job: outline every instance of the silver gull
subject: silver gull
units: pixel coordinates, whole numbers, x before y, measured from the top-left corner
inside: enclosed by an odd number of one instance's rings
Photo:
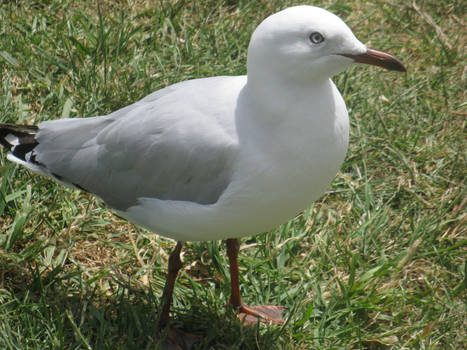
[[[273,306],[247,306],[242,301],[239,289],[237,258],[239,237],[257,234],[271,229],[287,221],[324,193],[343,162],[347,151],[349,132],[349,123],[346,104],[330,78],[356,62],[376,65],[390,70],[405,71],[403,64],[391,55],[370,49],[360,42],[342,20],[326,10],[310,6],[298,6],[286,9],[268,17],[254,31],[248,49],[247,76],[222,76],[184,81],[159,90],[126,107],[104,116],[46,121],[36,126],[0,125],[0,143],[9,150],[8,159],[69,186],[81,189],[99,197],[121,216],[142,227],[179,241],[169,260],[169,272],[163,298],[163,310],[160,316],[160,327],[167,325],[175,278],[182,265],[179,257],[183,242],[226,239],[231,275],[231,304],[242,316],[254,316],[281,324],[282,308]]]

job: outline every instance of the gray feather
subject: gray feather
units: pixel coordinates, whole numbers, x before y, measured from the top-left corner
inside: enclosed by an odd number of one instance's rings
[[[228,101],[214,113],[204,111],[190,95],[193,81],[187,81],[153,93],[142,100],[106,116],[98,117],[49,121],[41,123],[36,138],[38,145],[34,148],[35,160],[45,168],[47,173],[64,182],[97,195],[114,208],[123,210],[137,203],[139,197],[153,197],[158,199],[191,201],[204,204],[215,203],[228,185],[231,175],[231,164],[237,149],[237,141],[230,131],[235,126],[228,124],[232,117],[222,118],[222,114],[235,110],[231,105],[237,101]],[[215,83],[210,79],[200,79],[196,84],[198,92],[205,85],[206,91],[212,94],[222,89],[212,89],[208,85]],[[228,84],[231,78],[221,77]],[[182,106],[175,101],[183,100]]]

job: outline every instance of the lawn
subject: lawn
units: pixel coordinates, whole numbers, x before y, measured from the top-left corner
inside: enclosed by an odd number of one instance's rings
[[[367,46],[394,54],[404,62],[409,72],[402,74],[359,65],[334,78],[348,105],[351,121],[350,147],[344,165],[325,196],[289,222],[272,231],[242,240],[240,259],[242,294],[249,304],[279,304],[288,307],[286,325],[242,327],[232,311],[223,307],[229,295],[229,274],[224,242],[187,243],[184,250],[184,267],[175,290],[173,320],[180,328],[203,336],[198,349],[465,349],[467,345],[467,287],[466,162],[467,72],[465,23],[467,10],[465,0],[420,1],[317,1],[312,2],[341,16]],[[245,74],[247,46],[252,31],[266,16],[299,1],[143,1],[23,1],[0,2],[0,122],[36,124],[45,120],[107,114],[169,84],[198,77]],[[4,151],[0,156],[0,349],[155,349],[153,338],[168,256],[175,243],[116,217],[102,202],[83,192],[69,190],[8,162]]]

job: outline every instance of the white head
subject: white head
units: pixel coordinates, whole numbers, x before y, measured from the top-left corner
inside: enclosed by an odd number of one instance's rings
[[[277,74],[284,78],[307,82],[311,78],[320,78],[327,79],[347,68],[351,63],[358,62],[380,65],[388,69],[399,70],[405,70],[400,62],[392,56],[369,49],[356,38],[348,26],[338,17],[323,9],[311,6],[296,6],[284,10],[272,15],[264,20],[253,33],[248,50],[248,71],[249,77],[253,74],[263,75]]]

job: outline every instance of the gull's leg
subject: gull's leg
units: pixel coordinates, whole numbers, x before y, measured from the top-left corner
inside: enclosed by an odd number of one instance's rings
[[[178,241],[175,248],[169,256],[168,273],[162,297],[162,310],[160,314],[157,329],[156,343],[160,343],[161,340],[164,349],[190,350],[194,344],[200,340],[200,337],[192,334],[186,333],[174,327],[169,327],[162,341],[160,338],[169,323],[169,314],[171,305],[175,282],[179,271],[183,265],[180,256],[181,250],[183,246],[183,241]]]
[[[238,254],[239,252],[239,243],[238,239],[227,239],[226,243],[227,247],[227,253],[229,261],[231,280],[231,294],[229,302],[238,312],[240,317],[245,324],[256,324],[258,318],[263,322],[271,322],[277,324],[283,324],[283,321],[281,317],[285,307],[269,305],[255,306],[248,306],[244,304],[241,298],[239,286]]]
[[[239,286],[238,256],[239,250],[239,243],[238,239],[227,239],[226,243],[227,247],[227,254],[229,261],[231,289],[231,293],[230,297],[229,302],[235,309],[241,308],[243,304],[240,293]]]
[[[159,322],[158,326],[160,330],[168,324],[169,320],[169,315],[172,299],[175,282],[179,271],[183,265],[180,256],[181,250],[183,246],[183,241],[178,241],[175,248],[172,252],[169,257],[168,269],[168,273],[162,297],[162,310],[159,318]]]

